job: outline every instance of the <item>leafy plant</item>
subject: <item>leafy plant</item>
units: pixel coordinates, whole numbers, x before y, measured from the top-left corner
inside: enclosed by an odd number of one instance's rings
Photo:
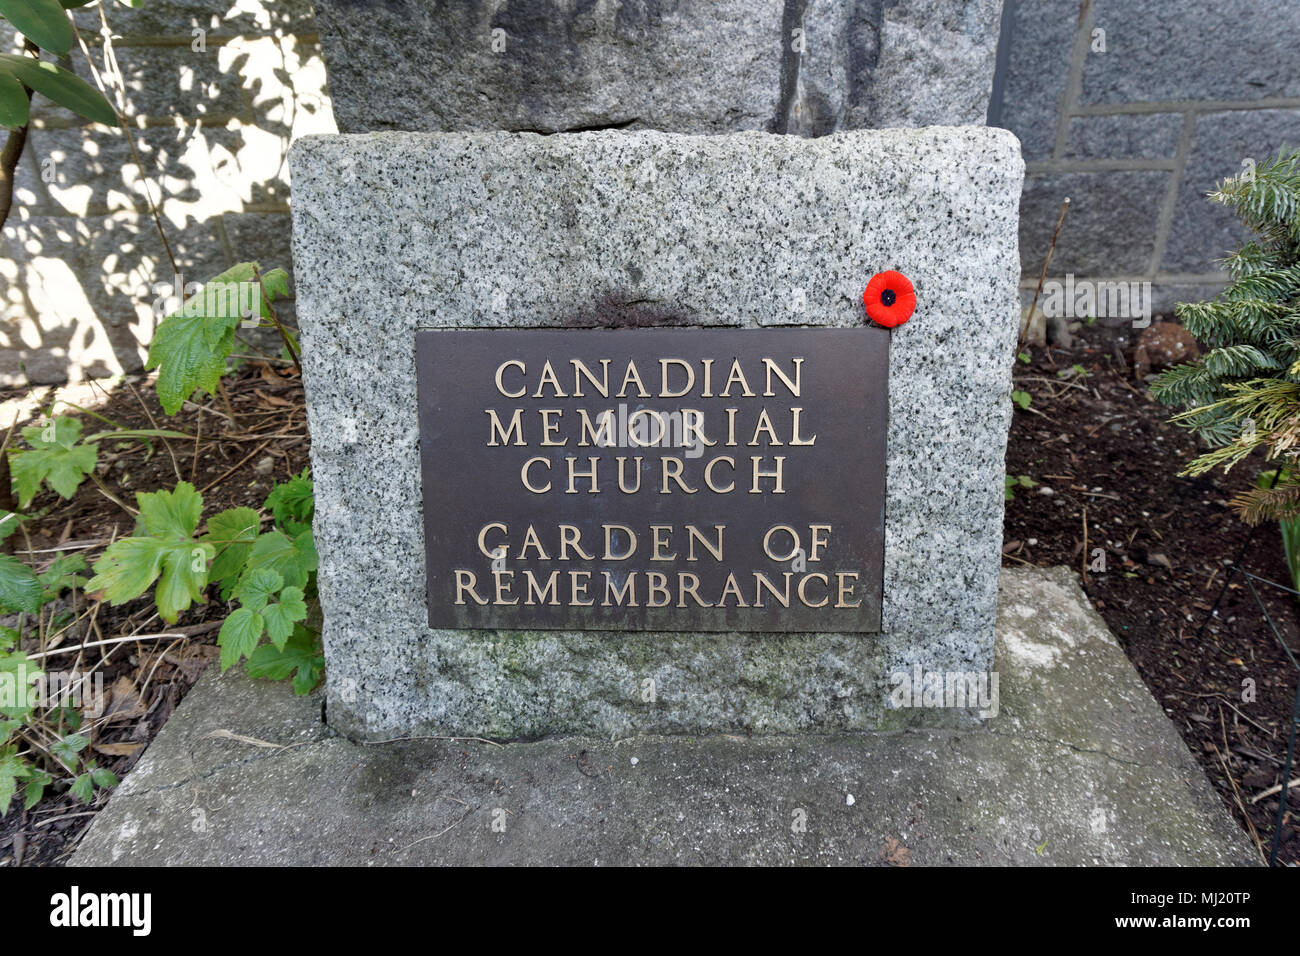
[[[1013,390],[1011,394],[1012,401],[1023,410],[1029,408],[1033,399],[1029,392],[1022,390]]]
[[[75,418],[57,417],[44,426],[31,426],[21,430],[31,450],[10,452],[10,467],[13,484],[18,496],[18,506],[25,509],[44,483],[65,499],[72,496],[83,479],[95,469],[99,450],[95,443],[79,444],[83,424]]]
[[[117,776],[88,759],[89,736],[79,732],[81,713],[64,699],[52,702],[41,700],[34,685],[46,675],[22,649],[22,634],[16,628],[0,627],[0,750],[0,816],[6,815],[20,786],[23,791],[23,806],[30,810],[53,784],[65,785],[73,795],[87,804],[93,799],[95,788],[107,789],[117,785]],[[81,555],[65,555],[55,560],[47,570],[39,575],[6,554],[0,557],[5,576],[14,572],[14,566],[20,567],[24,585],[21,600],[14,600],[8,589],[0,599],[0,610],[18,611],[41,618],[43,606],[55,601],[63,590],[77,585],[82,579],[75,573],[85,567]]]
[[[239,548],[245,556],[240,567],[231,567],[224,575],[224,582],[240,605],[224,622],[218,638],[223,671],[247,657],[250,676],[284,680],[292,674],[296,693],[309,693],[319,681],[324,669],[318,634],[303,623],[308,615],[308,602],[315,600],[315,574],[318,561],[310,524],[314,509],[312,482],[305,471],[272,489],[264,505],[272,514],[275,528],[250,540],[246,533],[247,516],[231,515],[224,526],[240,530],[227,546]],[[251,509],[236,509],[254,515]]]
[[[98,460],[98,442],[107,438],[148,440],[152,438],[193,438],[185,433],[155,429],[129,429],[118,427],[81,439],[82,423],[75,417],[52,417],[43,425],[24,427],[21,433],[30,448],[10,450],[10,473],[19,508],[26,508],[44,484],[65,499],[71,498],[82,481],[93,473]]]
[[[1222,181],[1209,198],[1233,209],[1255,235],[1222,262],[1231,277],[1227,288],[1212,301],[1179,304],[1176,311],[1183,324],[1208,349],[1199,360],[1169,369],[1154,381],[1151,392],[1160,402],[1184,408],[1173,420],[1197,432],[1213,448],[1190,463],[1182,473],[1196,476],[1219,466],[1227,470],[1259,448],[1284,462],[1283,478],[1272,488],[1253,487],[1233,500],[1246,521],[1288,518],[1300,512],[1300,482],[1289,465],[1295,462],[1300,440],[1300,150],[1283,153],[1257,165],[1253,172]]]
[[[1004,477],[1005,493],[1005,500],[1014,500],[1014,488],[1019,487],[1026,489],[1031,489],[1038,486],[1038,482],[1028,476],[1022,475],[1017,477],[1008,475]]]
[[[118,125],[117,115],[108,101],[96,90],[73,73],[53,63],[22,54],[0,53],[0,127],[19,128],[28,124],[31,92],[36,92],[88,119],[112,126]],[[6,20],[35,47],[62,57],[69,53],[73,39],[73,31],[66,8],[84,5],[87,0],[0,0],[0,17]]]
[[[1284,553],[1294,588],[1300,592],[1300,514],[1279,519],[1279,528],[1283,544]],[[1276,469],[1261,473],[1257,481],[1257,488],[1268,490],[1281,481],[1292,483],[1295,479],[1284,470],[1280,476]]]
[[[202,291],[188,299],[177,312],[165,318],[158,326],[148,352],[145,370],[159,369],[156,390],[164,411],[171,416],[198,390],[215,395],[235,343],[236,330],[246,318],[241,304],[256,299],[259,319],[273,322],[286,336],[286,345],[292,347],[288,334],[275,318],[271,302],[289,294],[288,275],[280,268],[262,275],[257,263],[244,261],[209,281]]]
[[[236,605],[218,635],[223,671],[243,660],[252,677],[291,681],[296,693],[308,694],[323,678],[324,662],[319,633],[310,623],[315,612],[317,555],[312,534],[315,495],[307,469],[270,489],[262,510],[239,506],[211,515],[203,528],[203,497],[192,484],[181,480],[173,489],[136,493],[137,514],[131,535],[112,542],[95,563],[89,581],[83,554],[59,554],[40,574],[12,556],[0,553],[0,611],[37,619],[27,630],[41,642],[72,625],[74,614],[51,604],[83,590],[116,606],[148,595],[166,623],[174,625],[183,611],[206,600],[210,588]],[[242,309],[230,307],[232,284],[236,304],[249,303],[253,313],[281,332],[288,357],[297,360],[297,342],[276,316],[271,302],[288,293],[287,276],[281,269],[262,274],[256,263],[243,263],[214,279],[161,324],[150,350],[150,368],[159,368],[158,394],[165,411],[172,415],[196,391],[216,392],[230,362],[236,329],[246,318]],[[6,813],[19,790],[30,808],[53,786],[64,787],[77,798],[89,803],[97,790],[117,785],[115,774],[91,760],[90,737],[78,731],[81,718],[76,708],[34,706],[25,692],[10,703],[0,699],[0,816]],[[49,408],[44,423],[22,429],[25,446],[8,451],[12,486],[24,511],[44,488],[69,499],[86,478],[98,483],[99,442],[108,439],[197,439],[178,431],[126,428],[104,419],[113,428],[84,437],[80,418],[53,415]],[[25,636],[17,628],[0,627],[0,671],[31,684],[43,675],[22,649]],[[27,517],[22,513],[0,511],[0,542],[13,534]]]
[[[315,599],[315,574],[318,562],[310,524],[315,502],[306,471],[271,490],[264,506],[274,514],[275,526],[261,533],[259,513],[249,508],[232,508],[211,517],[206,535],[196,536],[202,512],[202,496],[187,482],[180,482],[173,492],[137,493],[140,512],[134,535],[112,543],[94,566],[95,576],[85,585],[89,593],[102,590],[108,603],[116,605],[138,598],[156,584],[154,597],[160,616],[170,625],[194,601],[201,601],[210,581],[240,605],[223,623],[218,640],[223,671],[247,657],[253,673],[297,672],[294,689],[307,694],[318,682],[323,666],[316,634],[302,626],[308,615],[307,601]]]
[[[89,591],[103,590],[106,599],[115,606],[137,598],[157,582],[154,600],[165,623],[174,624],[180,611],[200,600],[208,579],[208,564],[215,552],[214,545],[194,538],[202,511],[202,497],[189,482],[180,482],[173,492],[138,493],[139,515],[134,535],[112,543],[94,566],[95,576],[86,584]]]

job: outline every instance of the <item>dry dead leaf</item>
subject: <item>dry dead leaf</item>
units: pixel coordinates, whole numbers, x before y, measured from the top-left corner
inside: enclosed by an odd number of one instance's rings
[[[191,644],[182,651],[165,653],[163,659],[168,663],[176,667],[184,678],[191,683],[197,679],[208,665],[219,656],[219,650],[216,646],[204,644]]]
[[[136,742],[112,742],[110,743],[94,744],[93,748],[96,752],[108,756],[132,756],[143,748],[144,744]]]
[[[270,365],[264,362],[257,362],[256,364],[263,380],[269,384],[278,386],[285,384],[283,377],[270,367]]]
[[[910,866],[912,862],[912,850],[902,845],[894,836],[886,837],[885,845],[880,854],[881,860],[891,866],[904,867]]]
[[[104,715],[107,720],[135,719],[143,715],[146,711],[143,701],[139,698],[135,683],[129,678],[124,676],[118,678],[110,690],[109,699]]]
[[[264,405],[272,407],[289,407],[295,404],[291,401],[281,397],[272,395],[260,389],[254,389],[254,392],[263,403]]]

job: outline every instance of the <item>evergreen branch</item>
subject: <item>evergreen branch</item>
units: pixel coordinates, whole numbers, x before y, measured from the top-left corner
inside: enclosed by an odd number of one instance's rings
[[[1252,525],[1256,525],[1266,520],[1282,520],[1300,515],[1300,483],[1288,475],[1272,488],[1254,487],[1241,492],[1231,500],[1230,505],[1238,511],[1243,520]]]

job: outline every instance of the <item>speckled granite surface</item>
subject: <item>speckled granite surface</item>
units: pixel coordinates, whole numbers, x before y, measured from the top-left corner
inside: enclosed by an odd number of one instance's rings
[[[820,732],[898,724],[900,712],[884,709],[888,673],[917,663],[929,670],[982,670],[991,667],[1003,500],[1002,478],[1017,311],[1017,214],[1023,167],[1015,137],[1001,130],[965,127],[851,132],[813,140],[754,133],[715,137],[613,132],[544,137],[528,134],[378,134],[302,139],[292,153],[294,248],[317,502],[320,592],[325,613],[330,723],[347,735],[374,738],[422,731],[513,738],[562,733]],[[423,544],[413,334],[420,327],[573,326],[611,317],[650,323],[670,319],[711,326],[854,325],[862,322],[861,289],[871,274],[890,267],[915,282],[919,308],[892,343],[883,633],[876,636],[436,631],[425,625]],[[656,681],[655,702],[641,700],[646,679]]]

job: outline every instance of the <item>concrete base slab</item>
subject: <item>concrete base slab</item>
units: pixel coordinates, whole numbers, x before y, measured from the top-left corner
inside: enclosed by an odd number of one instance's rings
[[[473,740],[422,739],[360,745],[334,735],[322,721],[320,698],[293,698],[287,686],[252,681],[237,672],[203,677],[101,813],[73,859],[74,865],[405,864],[956,864],[1251,865],[1260,861],[1067,569],[1003,571],[1000,592],[998,637],[999,713],[971,731],[923,730],[800,737],[636,737],[616,741],[570,738],[504,744]]]

